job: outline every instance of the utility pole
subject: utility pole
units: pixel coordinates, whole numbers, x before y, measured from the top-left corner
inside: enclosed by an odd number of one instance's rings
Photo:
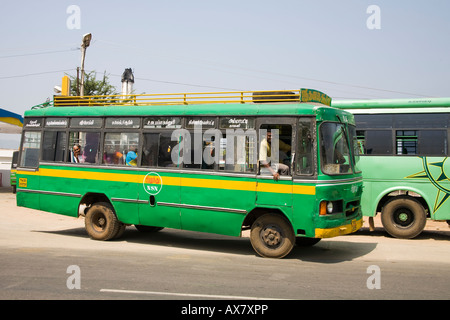
[[[87,47],[89,47],[92,37],[91,33],[90,33],[83,35],[83,38],[81,46],[81,55],[82,53],[81,60],[81,83],[80,96],[84,96],[84,83],[85,73],[84,66],[86,51]]]

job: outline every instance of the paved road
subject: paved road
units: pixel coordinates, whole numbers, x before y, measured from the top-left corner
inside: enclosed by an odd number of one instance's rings
[[[446,224],[434,222],[417,240],[401,240],[388,237],[381,229],[371,232],[364,228],[356,234],[343,237],[324,240],[311,248],[296,248],[287,258],[279,260],[261,258],[255,254],[247,237],[237,238],[168,229],[154,234],[141,234],[130,225],[121,239],[107,242],[90,240],[84,229],[84,220],[72,218],[15,206],[15,195],[0,192],[0,299],[134,299],[187,300],[316,299],[450,299],[450,230]]]

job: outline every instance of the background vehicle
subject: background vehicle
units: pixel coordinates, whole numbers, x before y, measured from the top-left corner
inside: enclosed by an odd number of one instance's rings
[[[354,114],[357,128],[357,135],[361,153],[359,165],[363,172],[364,188],[362,199],[363,216],[373,217],[381,212],[381,221],[386,231],[394,237],[403,238],[413,238],[420,234],[425,227],[427,218],[434,220],[450,220],[450,183],[449,156],[450,98],[430,98],[426,99],[359,100],[345,101],[333,101],[332,106],[347,110]]]
[[[16,170],[17,168],[19,151],[14,151],[13,153],[11,166],[10,177],[10,184],[12,187],[12,192],[15,193],[16,193]]]

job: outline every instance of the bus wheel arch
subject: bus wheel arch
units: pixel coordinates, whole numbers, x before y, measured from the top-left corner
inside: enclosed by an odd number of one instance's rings
[[[291,223],[289,220],[281,211],[273,209],[256,209],[249,214],[244,221],[244,225],[251,225],[250,240],[253,248],[260,256],[270,258],[282,258],[290,253],[295,243],[295,234]]]
[[[410,196],[411,195],[399,195],[397,196],[389,197],[384,203],[381,209],[381,221],[385,230],[392,236],[398,238],[409,239],[414,238],[422,232],[425,226],[427,217],[427,210],[426,203],[424,204],[423,198]]]
[[[103,202],[103,203],[107,203],[112,207],[113,207],[111,202],[107,196],[105,194],[101,193],[95,193],[89,192],[84,195],[79,204],[79,210],[78,215],[81,216],[85,216],[87,213],[90,207],[96,203]]]

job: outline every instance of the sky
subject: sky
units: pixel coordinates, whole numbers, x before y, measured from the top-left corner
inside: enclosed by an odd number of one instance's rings
[[[450,97],[450,18],[450,0],[369,0],[271,0],[225,0],[105,1],[50,0],[30,1],[15,0],[2,2],[0,25],[0,108],[22,115],[33,106],[54,98],[53,86],[60,86],[62,77],[67,74],[74,76],[81,62],[80,46],[84,34],[92,33],[92,41],[87,49],[85,67],[86,71],[96,71],[99,79],[105,71],[112,85],[120,91],[122,74],[126,68],[132,68],[135,78],[134,93],[204,92],[238,90],[272,90],[309,88],[322,91],[336,100],[437,97]],[[0,148],[18,147],[18,135],[10,136],[0,135]]]

